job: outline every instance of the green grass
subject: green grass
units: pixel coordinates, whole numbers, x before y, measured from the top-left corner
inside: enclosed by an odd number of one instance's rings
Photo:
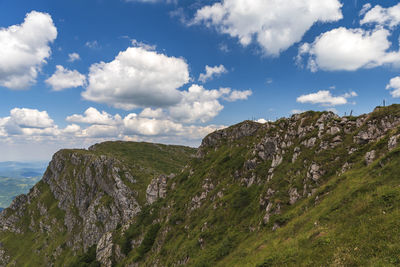
[[[273,178],[267,181],[272,159],[259,160],[256,169],[246,169],[244,163],[257,157],[254,148],[267,136],[283,139],[290,129],[288,120],[280,119],[270,127],[259,124],[254,134],[239,138],[221,137],[213,147],[201,147],[202,158],[193,157],[195,150],[190,148],[139,143],[108,142],[97,145],[90,151],[76,150],[72,152],[89,154],[95,157],[105,155],[117,159],[135,179],[137,183],[130,183],[124,172],[119,173],[123,180],[130,188],[138,191],[138,197],[142,210],[127,228],[120,226],[115,231],[113,237],[114,243],[126,257],[119,261],[113,259],[118,267],[136,263],[140,266],[152,266],[156,263],[163,266],[185,265],[193,266],[400,266],[400,167],[400,148],[388,152],[387,143],[391,135],[400,130],[394,129],[381,139],[364,145],[353,144],[353,137],[360,131],[353,126],[350,134],[339,133],[343,142],[332,148],[320,151],[321,142],[331,142],[335,136],[326,133],[318,139],[314,147],[307,148],[300,143],[318,134],[316,127],[302,138],[294,139],[290,147],[285,149],[282,163],[275,168]],[[27,231],[22,237],[25,242],[22,249],[35,249],[41,251],[33,264],[47,262],[47,256],[67,241],[66,234],[62,231],[52,234]],[[152,178],[161,173],[168,174],[172,171],[178,175],[168,182],[168,196],[150,205],[144,205],[145,189]],[[69,265],[76,263],[93,264],[93,251],[81,252],[74,256],[70,250],[66,249],[55,261],[57,266],[62,263]],[[29,257],[17,251],[18,242],[15,235],[0,234],[0,240],[23,267]],[[391,120],[400,115],[400,104],[381,109],[377,109],[369,115],[366,123],[387,118]],[[40,199],[48,208],[51,215],[61,222],[64,215],[58,208],[45,186]],[[314,126],[322,112],[309,112],[302,114],[294,127]],[[324,172],[316,182],[306,176],[312,163],[317,163]],[[272,203],[269,222],[264,223],[265,207],[259,199],[265,199],[268,190],[275,192],[266,201]],[[365,153],[375,149],[377,157],[371,165],[367,166],[364,159]],[[295,188],[301,197],[293,206],[289,202],[289,190]],[[252,122],[244,122],[225,130],[230,134],[235,133],[237,127],[258,125]],[[293,150],[296,146],[301,148],[301,154],[292,164]],[[99,204],[107,207],[113,200],[108,196],[104,196]],[[351,164],[351,169],[341,175],[341,168],[346,162]],[[42,218],[31,205],[33,219],[38,220]],[[27,215],[22,221],[27,228],[31,220]],[[255,176],[253,185],[247,185],[245,181]],[[328,123],[340,123],[340,118],[333,118]],[[201,196],[199,207],[192,200]],[[358,150],[351,154],[347,153],[353,146]],[[304,193],[304,184],[308,189]],[[314,193],[308,196],[312,189]]]

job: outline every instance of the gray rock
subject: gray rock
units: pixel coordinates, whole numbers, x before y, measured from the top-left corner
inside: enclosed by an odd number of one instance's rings
[[[120,176],[120,173],[127,173],[122,164],[116,160],[103,155],[99,156],[87,153],[79,153],[61,150],[54,155],[43,177],[43,181],[49,185],[50,189],[54,196],[59,202],[58,207],[65,211],[64,225],[67,227],[68,232],[72,237],[67,244],[75,249],[88,248],[97,243],[106,232],[112,231],[116,228],[118,224],[124,224],[130,221],[141,209],[135,198],[136,194],[125,184]],[[79,232],[75,231],[78,226]]]
[[[275,168],[281,164],[283,159],[282,155],[278,154],[276,155],[275,155],[272,161],[271,166],[273,168]]]
[[[3,247],[2,243],[0,243],[0,267],[6,267],[10,260],[9,254],[8,256],[7,254]]]
[[[151,204],[161,198],[166,198],[168,177],[164,175],[161,175],[151,180],[153,181],[148,185],[146,192],[146,199],[149,204]]]
[[[394,149],[397,145],[398,141],[398,139],[400,136],[400,135],[398,135],[394,136],[390,137],[390,138],[388,142],[388,150],[390,151]]]
[[[339,127],[335,126],[334,126],[330,128],[329,127],[328,132],[329,134],[334,135],[340,133],[340,131],[341,131]]]
[[[374,160],[376,156],[376,151],[374,150],[367,152],[365,156],[365,161],[367,165],[370,165]]]
[[[96,251],[96,260],[101,263],[102,266],[106,267],[110,267],[112,266],[112,262],[113,246],[114,246],[112,238],[112,233],[110,232],[106,232],[100,239],[97,246]]]
[[[297,191],[297,188],[291,188],[289,191],[289,195],[290,199],[289,201],[290,205],[291,205],[295,204],[300,197],[300,196]]]
[[[314,146],[316,142],[317,138],[316,140],[316,137],[313,137],[309,139],[302,142],[303,143],[300,143],[308,148],[310,148]]]
[[[307,174],[307,177],[310,178],[315,181],[318,181],[324,173],[323,169],[322,171],[319,165],[315,163],[312,163]]]

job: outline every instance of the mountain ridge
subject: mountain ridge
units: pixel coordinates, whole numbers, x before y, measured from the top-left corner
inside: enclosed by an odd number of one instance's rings
[[[17,197],[11,206],[0,214],[0,251],[8,260],[0,264],[25,263],[30,260],[15,251],[18,246],[12,238],[18,237],[26,241],[36,235],[37,240],[27,242],[27,247],[37,248],[35,253],[40,256],[35,264],[64,266],[87,266],[81,264],[100,264],[104,266],[171,266],[175,265],[204,266],[215,264],[222,266],[336,265],[347,264],[395,264],[400,261],[396,255],[397,245],[388,248],[389,243],[378,242],[378,252],[372,257],[373,245],[363,231],[368,229],[371,236],[385,235],[386,240],[397,241],[392,223],[399,215],[399,207],[396,201],[400,196],[396,178],[400,175],[395,167],[400,160],[398,145],[400,118],[400,104],[387,107],[377,107],[373,112],[356,117],[340,117],[330,112],[307,112],[264,124],[248,120],[205,136],[199,149],[141,143],[108,142],[95,145],[88,150],[61,150],[55,154],[42,180],[28,195]],[[355,218],[365,218],[364,228],[356,228],[351,216],[339,222],[332,214],[341,219],[354,206],[357,212]],[[361,233],[352,240],[333,230],[342,229],[346,234],[347,228]],[[367,219],[384,221],[373,229]],[[46,236],[55,240],[46,242]]]

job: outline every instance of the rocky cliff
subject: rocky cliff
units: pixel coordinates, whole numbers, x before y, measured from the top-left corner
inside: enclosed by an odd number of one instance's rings
[[[17,197],[11,206],[0,214],[0,265],[29,263],[33,265],[82,266],[86,264],[99,264],[103,266],[214,266],[298,266],[397,265],[400,261],[400,238],[398,234],[400,212],[400,150],[398,146],[400,135],[400,105],[376,108],[372,113],[354,117],[340,117],[330,112],[307,112],[264,124],[246,121],[208,135],[197,150],[181,147],[118,142],[110,142],[96,145],[88,150],[63,150],[55,154],[41,182],[34,187],[29,194]],[[33,252],[35,257],[17,251],[18,246]]]
[[[141,201],[145,196],[140,184],[146,184],[153,179],[155,180],[166,171],[179,171],[194,153],[194,149],[184,147],[146,144],[124,143],[106,143],[91,147],[89,150],[61,150],[54,155],[40,183],[33,187],[29,194],[18,196],[13,202],[10,207],[0,214],[0,230],[22,236],[35,232],[39,236],[47,236],[48,240],[42,243],[46,247],[43,260],[47,265],[51,265],[55,258],[68,251],[74,254],[84,251],[88,251],[90,247],[99,245],[99,259],[102,259],[103,244],[108,242],[109,233],[124,225],[128,224],[140,211],[145,202]],[[127,153],[135,153],[138,147],[162,163],[167,164],[173,161],[172,165],[165,168],[155,166],[151,168],[141,163],[143,155],[131,155],[132,159],[127,158],[128,155],[115,157],[114,153],[122,150]],[[111,146],[113,151],[111,156],[107,146]],[[51,239],[56,237],[60,239],[55,242]],[[4,261],[11,258],[3,255]],[[0,253],[7,254],[3,249]]]

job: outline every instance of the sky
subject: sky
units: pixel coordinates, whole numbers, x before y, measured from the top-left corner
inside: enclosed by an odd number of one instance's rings
[[[256,120],[262,123],[308,110],[331,111],[342,116],[351,112],[355,115],[371,112],[377,105],[398,103],[400,95],[400,52],[399,47],[400,5],[399,1],[325,0],[235,0],[203,1],[191,0],[75,0],[65,1],[43,0],[1,0],[0,5],[0,152],[0,161],[35,161],[50,160],[53,153],[62,148],[86,148],[92,144],[108,140],[143,141],[198,146],[204,136],[214,131],[248,119]]]

